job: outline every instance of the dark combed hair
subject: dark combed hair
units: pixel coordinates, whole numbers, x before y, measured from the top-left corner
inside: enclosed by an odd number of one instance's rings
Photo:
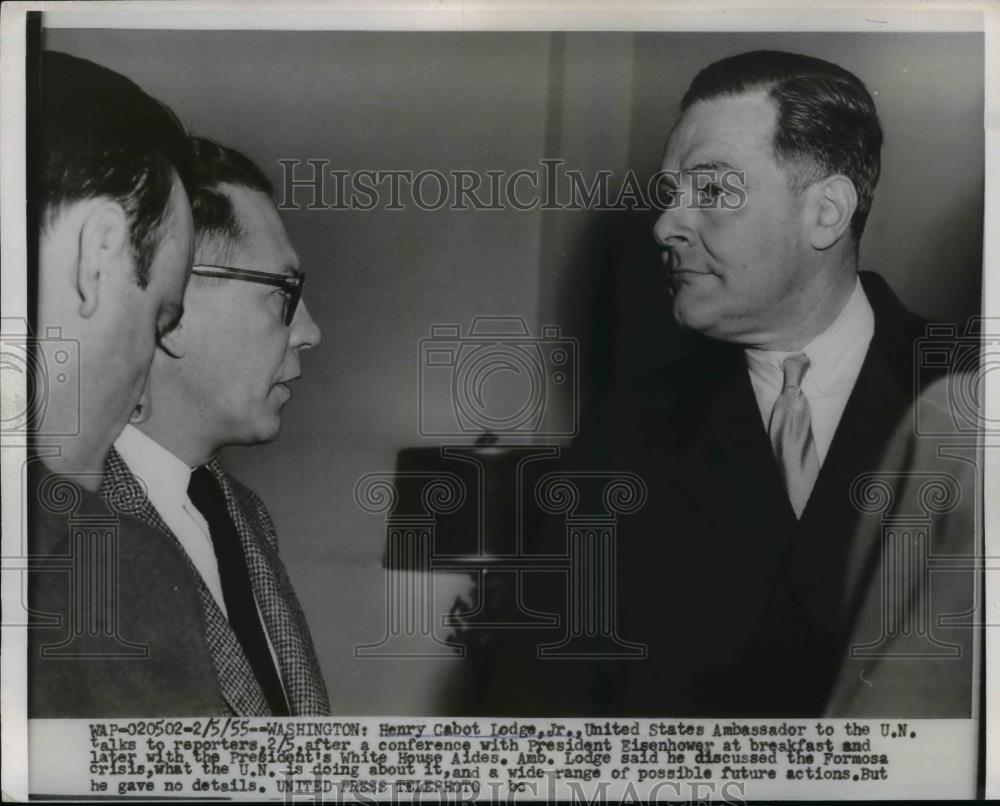
[[[243,187],[258,191],[271,198],[274,193],[273,185],[260,168],[242,153],[201,137],[191,137],[195,156],[194,167],[194,189],[191,197],[194,226],[198,244],[202,244],[206,239],[220,236],[230,242],[236,242],[243,234],[231,200],[222,187],[228,185]]]
[[[148,284],[151,261],[161,238],[161,226],[168,214],[175,173],[189,192],[191,188],[193,155],[188,135],[173,112],[124,76],[94,63],[59,52],[44,51],[41,58],[38,118],[37,214],[43,228],[62,206],[89,198],[106,197],[119,202],[128,215],[137,282],[142,288]]]
[[[779,51],[753,51],[720,60],[703,69],[695,78],[681,102],[681,112],[699,101],[763,90],[776,105],[778,115],[773,145],[778,161],[796,166],[792,173],[795,189],[800,190],[816,179],[840,173],[852,180],[858,194],[858,204],[851,221],[851,231],[856,241],[861,237],[871,206],[880,171],[880,157],[883,135],[873,99],[862,82],[850,72],[830,62],[803,55]]]

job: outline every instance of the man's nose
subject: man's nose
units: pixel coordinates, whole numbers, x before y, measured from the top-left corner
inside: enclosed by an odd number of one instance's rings
[[[301,300],[291,323],[292,332],[289,345],[298,349],[307,349],[318,345],[321,340],[321,330],[315,322],[308,311],[305,301]]]
[[[653,227],[653,238],[663,247],[685,245],[692,243],[692,228],[690,220],[691,211],[682,203],[675,208],[663,210]]]

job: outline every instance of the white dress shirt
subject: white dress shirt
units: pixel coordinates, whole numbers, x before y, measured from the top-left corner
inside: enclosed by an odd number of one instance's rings
[[[858,279],[854,290],[846,305],[834,322],[800,350],[786,352],[751,349],[745,350],[747,366],[765,430],[769,427],[772,410],[783,385],[782,362],[787,356],[804,352],[811,362],[800,387],[810,406],[813,438],[821,466],[824,461],[851,392],[857,379],[874,332],[874,313]]]
[[[144,484],[149,500],[166,525],[178,540],[204,581],[223,613],[228,616],[223,596],[217,561],[207,522],[190,500],[187,492],[192,471],[189,466],[158,443],[133,426],[128,424],[113,445],[136,478]]]
[[[190,500],[187,493],[192,469],[161,445],[133,426],[128,424],[113,445],[136,478],[145,485],[149,500],[167,526],[175,536],[201,576],[222,612],[228,618],[222,589],[217,560],[206,520]],[[270,653],[280,680],[281,670],[271,639],[262,617],[258,602],[257,607]]]

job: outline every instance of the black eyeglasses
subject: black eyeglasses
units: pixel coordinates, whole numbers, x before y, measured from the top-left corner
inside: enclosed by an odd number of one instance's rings
[[[290,326],[301,298],[305,274],[299,270],[289,274],[267,272],[207,264],[197,264],[192,267],[192,274],[199,276],[240,280],[274,286],[283,289],[285,293],[283,314],[282,319],[285,326]]]

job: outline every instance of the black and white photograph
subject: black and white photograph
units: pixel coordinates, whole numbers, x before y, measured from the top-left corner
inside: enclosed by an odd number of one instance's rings
[[[1000,791],[989,762],[991,623],[997,622],[996,435],[1000,326],[993,229],[996,103],[987,5],[708,9],[666,4],[554,4],[549,8],[379,2],[367,13],[333,3],[304,9],[271,4],[13,3],[5,12],[3,222],[3,684],[5,795],[281,799],[720,801],[982,797]]]

